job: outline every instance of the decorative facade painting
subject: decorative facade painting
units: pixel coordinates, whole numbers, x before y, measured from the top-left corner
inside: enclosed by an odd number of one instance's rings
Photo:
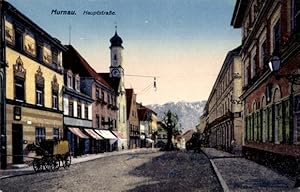
[[[34,38],[33,35],[27,32],[27,33],[24,34],[24,49],[25,51],[33,56],[37,55],[36,54],[36,43]]]
[[[48,64],[52,64],[52,58],[51,47],[49,45],[45,44],[44,43],[43,52],[43,61]]]
[[[16,43],[15,42],[15,35],[14,28],[12,23],[6,20],[5,21],[5,37],[6,41],[12,44]]]

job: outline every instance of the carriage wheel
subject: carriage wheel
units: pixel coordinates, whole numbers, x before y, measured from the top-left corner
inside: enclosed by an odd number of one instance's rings
[[[70,154],[66,154],[64,157],[63,167],[66,168],[68,168],[71,164],[71,155]]]
[[[59,158],[55,157],[53,157],[52,160],[52,169],[53,171],[57,171],[58,170],[60,166],[60,162]]]
[[[45,170],[48,171],[52,171],[52,157],[45,157],[43,158]]]
[[[42,164],[40,159],[34,159],[33,162],[33,168],[35,172],[38,172],[42,170]]]
[[[59,161],[55,158],[57,157],[48,157],[46,161],[46,165],[47,163],[46,167],[47,171],[55,171],[59,169]]]

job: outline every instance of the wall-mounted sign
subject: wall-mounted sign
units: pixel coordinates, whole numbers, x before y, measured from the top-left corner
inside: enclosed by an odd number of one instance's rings
[[[14,116],[14,120],[19,121],[21,120],[21,115],[22,117],[21,112],[21,107],[17,106],[14,106],[13,111]]]

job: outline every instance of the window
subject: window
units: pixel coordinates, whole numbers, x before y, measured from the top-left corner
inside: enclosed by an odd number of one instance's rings
[[[35,131],[36,143],[40,143],[41,141],[45,140],[45,136],[46,138],[45,133],[45,128],[43,127],[37,127]]]
[[[254,54],[251,59],[251,79],[256,76],[256,69],[257,71],[256,67],[257,63],[256,62],[256,54]]]
[[[56,67],[58,64],[58,54],[57,50],[56,50],[52,52],[52,62]]]
[[[298,0],[294,0],[293,3],[293,24],[294,30],[298,32],[299,30],[300,32],[300,1]]]
[[[117,55],[115,53],[114,55],[114,59],[116,62],[117,58]]]
[[[39,106],[43,106],[44,104],[44,88],[39,86],[36,86],[36,104]]]
[[[58,109],[58,93],[53,91],[52,92],[52,108],[54,109]]]
[[[69,101],[69,116],[73,116],[74,114],[73,101]]]
[[[275,53],[279,51],[281,37],[280,26],[280,19],[279,19],[273,28],[273,52],[275,52]]]
[[[16,31],[16,48],[20,50],[22,50],[23,46],[23,37],[22,33],[17,30]]]
[[[41,63],[43,60],[43,47],[39,42],[37,45],[37,58]]]
[[[104,91],[101,91],[101,98],[104,102],[105,101],[104,98],[105,98],[104,95]]]
[[[99,98],[99,89],[96,89],[95,93],[96,95],[96,99]]]
[[[84,111],[85,115],[85,119],[88,119],[88,106],[86,104],[84,108],[85,110]]]
[[[71,82],[73,82],[72,75],[68,74],[67,77],[67,84],[69,88],[72,88],[73,87],[73,83]]]
[[[101,119],[101,124],[102,126],[105,122],[105,118],[103,116]]]
[[[96,116],[96,127],[100,128],[100,118],[98,114]]]
[[[59,129],[57,128],[53,128],[53,137],[54,141],[56,138],[58,141],[59,137]]]
[[[284,136],[284,141],[288,143],[291,141],[290,134],[290,126],[289,122],[290,123],[289,119],[290,115],[289,116],[290,107],[289,109],[290,105],[289,107],[290,103],[289,100],[287,100],[283,102],[283,119],[284,129],[284,133],[283,138]]]
[[[78,91],[80,91],[80,81],[79,77],[76,77],[75,84],[75,89]]]
[[[80,118],[81,118],[82,108],[80,103],[77,103],[77,117]]]
[[[15,81],[15,100],[18,101],[19,101],[23,102],[25,99],[24,83],[24,80],[23,80],[16,78]]]
[[[265,69],[268,68],[268,62],[269,58],[268,58],[269,56],[267,50],[267,45],[265,40],[261,45],[261,51],[260,49],[261,54],[260,57],[261,55],[260,62],[260,66]]]

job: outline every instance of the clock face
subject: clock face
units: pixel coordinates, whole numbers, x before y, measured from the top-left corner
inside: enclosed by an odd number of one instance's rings
[[[113,69],[112,72],[112,76],[115,77],[119,77],[120,73],[118,69]]]

